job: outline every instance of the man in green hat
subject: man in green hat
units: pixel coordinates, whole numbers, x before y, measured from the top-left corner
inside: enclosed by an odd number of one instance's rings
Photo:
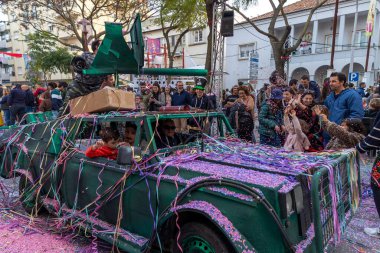
[[[204,78],[199,78],[196,80],[196,84],[194,88],[194,89],[196,93],[196,96],[193,97],[191,101],[191,105],[194,109],[195,108],[206,110],[210,110],[212,107],[208,98],[205,93],[205,87],[207,83],[207,80]]]
[[[205,93],[205,87],[208,81],[204,78],[197,78],[196,80],[194,89],[196,93],[196,95],[192,97],[191,103],[191,107],[199,109],[208,110],[212,109],[212,106],[209,99]],[[209,120],[207,118],[207,120],[199,118],[188,119],[189,134],[199,134],[201,130],[202,129],[207,132],[208,124]]]

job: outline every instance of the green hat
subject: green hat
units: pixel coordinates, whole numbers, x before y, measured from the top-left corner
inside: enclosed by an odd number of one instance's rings
[[[205,87],[207,83],[207,79],[203,77],[199,77],[201,78],[197,78],[195,83],[197,84],[195,86],[194,89],[202,90],[205,90]]]

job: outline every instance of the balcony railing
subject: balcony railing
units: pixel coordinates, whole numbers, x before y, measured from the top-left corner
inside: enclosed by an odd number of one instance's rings
[[[312,53],[312,49],[311,46],[306,48],[304,47],[300,47],[295,51],[292,54],[292,56],[300,56],[320,54],[331,53],[331,51],[332,47],[330,46],[319,47],[315,49],[315,53]],[[351,46],[336,46],[335,49],[336,52],[341,51],[349,51],[351,50]],[[364,49],[368,46],[364,43],[360,43],[362,44],[356,44],[354,49],[356,50],[363,49]],[[273,59],[274,58],[273,51],[271,54],[271,59]]]
[[[312,52],[311,45],[310,47],[306,47],[298,48],[298,50],[297,50],[292,53],[294,56],[297,55],[310,55]]]

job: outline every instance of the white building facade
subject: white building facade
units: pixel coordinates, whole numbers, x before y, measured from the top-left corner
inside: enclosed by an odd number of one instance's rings
[[[359,73],[359,81],[366,81],[370,86],[378,82],[380,73],[379,34],[380,17],[379,12],[380,2],[377,3],[375,18],[374,29],[372,36],[367,73],[364,73],[368,40],[365,31],[368,11],[370,0],[358,0],[358,16],[355,41],[351,46],[351,40],[353,35],[354,19],[356,8],[356,0],[346,0],[339,3],[334,66],[335,71],[342,72],[348,74],[351,60],[351,48],[353,48],[354,58],[353,72]],[[330,62],[333,28],[334,4],[328,4],[318,9],[314,14],[301,44],[297,51],[293,53],[289,61],[288,76],[289,80],[294,78],[299,80],[302,75],[307,74],[321,86],[329,68]],[[247,22],[235,24],[233,37],[226,38],[226,52],[224,69],[229,74],[224,76],[224,88],[230,88],[240,81],[249,82],[249,59],[250,53],[258,53],[259,64],[258,77],[256,88],[261,88],[268,80],[270,74],[275,68],[271,45],[267,37],[259,33]],[[302,8],[301,1],[288,6],[287,17],[292,29],[288,43],[293,44],[302,31],[310,10]],[[255,20],[256,25],[266,32],[270,21],[270,17]],[[286,25],[280,16],[275,29],[280,32]]]

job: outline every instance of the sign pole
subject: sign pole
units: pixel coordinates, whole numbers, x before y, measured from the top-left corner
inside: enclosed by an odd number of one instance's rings
[[[332,45],[331,52],[330,65],[330,69],[334,69],[334,59],[335,51],[336,33],[337,26],[338,12],[339,0],[336,0],[335,3],[334,19],[333,22],[333,30]]]
[[[371,45],[371,40],[372,36],[373,35],[369,36],[367,48],[366,58],[365,65],[365,72],[367,72],[368,68],[369,56]]]

